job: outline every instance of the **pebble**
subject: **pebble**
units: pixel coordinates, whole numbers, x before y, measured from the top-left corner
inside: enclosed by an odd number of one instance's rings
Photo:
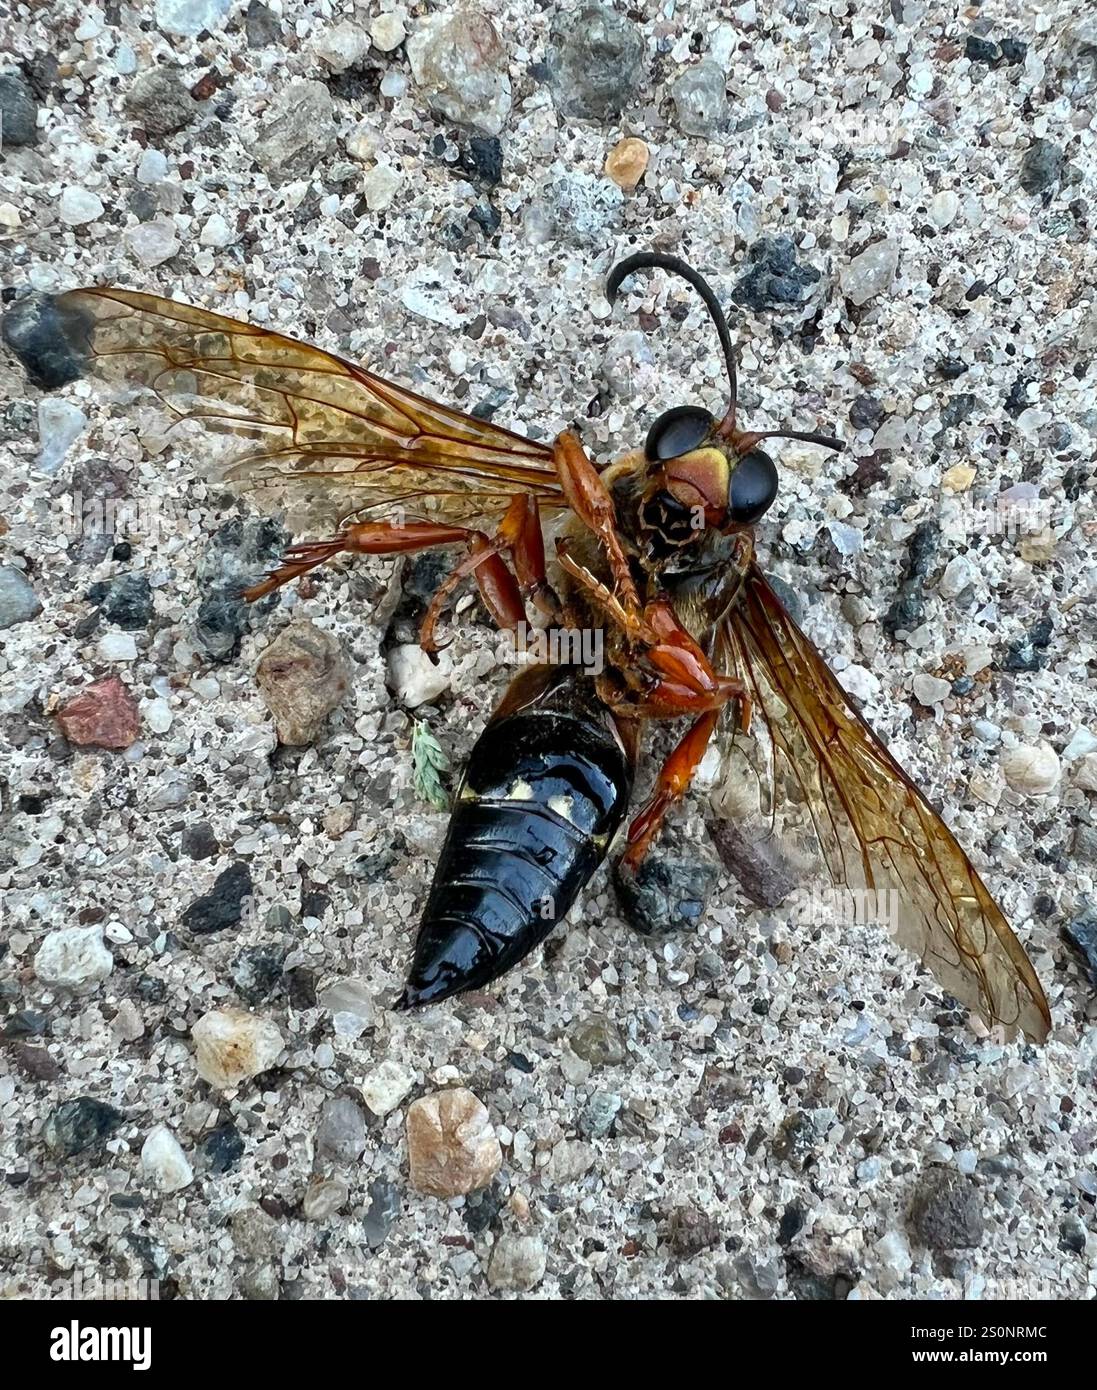
[[[53,931],[46,936],[35,957],[34,966],[36,977],[48,986],[67,988],[79,993],[89,991],[112,973],[114,965],[113,956],[104,944],[102,925],[95,924],[84,927],[76,926]]]
[[[603,170],[608,178],[626,193],[634,191],[643,177],[648,166],[650,154],[647,144],[641,139],[634,137],[626,137],[618,142],[609,153]]]
[[[756,312],[800,303],[808,289],[820,279],[820,272],[812,266],[800,264],[797,259],[797,247],[790,236],[779,235],[761,237],[751,245],[747,253],[747,271],[737,282],[732,292],[732,300]]]
[[[22,570],[11,566],[0,566],[0,631],[35,618],[42,610],[42,605]]]
[[[451,677],[451,665],[444,655],[436,666],[417,643],[399,645],[392,648],[387,659],[389,683],[397,700],[407,708],[413,709],[423,704],[432,703],[449,689]]]
[[[777,1264],[772,1262],[758,1264],[747,1252],[737,1256],[733,1265],[722,1267],[721,1283],[732,1287],[744,1297],[752,1301],[767,1301],[775,1297],[780,1281],[780,1274]]]
[[[958,598],[972,587],[978,580],[980,571],[971,558],[967,554],[956,556],[949,562],[942,574],[938,587],[942,597],[950,600]]]
[[[101,199],[93,192],[78,186],[69,186],[64,189],[59,200],[59,215],[62,222],[69,226],[76,227],[90,224],[102,216],[105,210]]]
[[[373,19],[370,25],[370,35],[373,45],[379,50],[386,53],[394,51],[406,40],[406,30],[401,14],[386,12]]]
[[[236,519],[226,523],[213,534],[195,569],[199,589],[205,596],[201,601],[195,623],[195,633],[201,646],[216,660],[227,661],[237,652],[241,637],[248,627],[248,607],[242,597],[242,589],[278,564],[291,538],[278,519],[265,518]]]
[[[196,1048],[195,1061],[199,1076],[216,1089],[229,1090],[270,1068],[278,1058],[283,1046],[282,1034],[273,1022],[238,1009],[228,1008],[206,1012],[193,1026],[192,1035]]]
[[[40,449],[36,462],[39,471],[51,475],[56,473],[72,445],[84,430],[87,424],[87,417],[73,402],[55,397],[45,397],[38,403],[37,418]]]
[[[205,30],[213,31],[221,27],[232,6],[232,0],[156,0],[155,11],[156,26],[165,33],[185,37],[196,37]]]
[[[209,1172],[218,1176],[229,1172],[237,1167],[243,1155],[245,1147],[244,1140],[236,1126],[230,1122],[226,1122],[209,1133],[202,1143],[201,1150]]]
[[[979,1190],[973,1181],[964,1175],[946,1168],[934,1168],[923,1176],[913,1196],[909,1219],[910,1230],[921,1245],[930,1250],[941,1251],[976,1248],[982,1244],[985,1226],[979,1200]]]
[[[342,20],[337,24],[323,31],[313,45],[315,53],[334,73],[341,73],[359,66],[368,54],[370,46],[370,37],[364,29],[349,20]]]
[[[921,672],[913,679],[913,694],[923,706],[931,707],[941,702],[951,693],[951,685],[948,681]]]
[[[1097,918],[1087,913],[1064,925],[1062,929],[1062,936],[1076,952],[1085,969],[1091,987],[1097,988]]]
[[[23,147],[34,144],[37,139],[37,126],[38,104],[33,92],[21,76],[12,72],[0,74],[0,129],[3,133],[3,144],[7,147]]]
[[[1085,791],[1097,792],[1097,753],[1092,753],[1078,760],[1072,771],[1071,784]]]
[[[57,722],[66,739],[77,746],[110,749],[125,749],[135,742],[140,732],[140,717],[137,705],[129,691],[119,677],[111,676],[90,684],[63,704],[56,714]]]
[[[1079,727],[1074,732],[1062,752],[1063,761],[1072,761],[1097,751],[1097,737],[1087,728]]]
[[[220,249],[232,244],[236,239],[236,234],[234,230],[220,213],[213,213],[205,222],[199,235],[199,243],[204,246]]]
[[[366,1105],[374,1115],[383,1118],[398,1106],[410,1092],[415,1082],[415,1077],[409,1069],[393,1059],[385,1059],[365,1077],[360,1089]]]
[[[490,136],[500,134],[509,114],[512,100],[507,51],[491,19],[481,10],[462,5],[455,10],[442,10],[422,22],[406,44],[411,73],[431,108],[452,121]]]
[[[153,613],[152,589],[147,577],[136,572],[117,576],[109,581],[95,584],[88,590],[87,597],[90,602],[97,605],[104,617],[124,630],[135,631],[145,628]]]
[[[71,1157],[92,1149],[100,1149],[126,1118],[123,1114],[110,1105],[91,1097],[84,1096],[59,1104],[47,1117],[43,1130],[43,1138],[49,1148],[62,1155]]]
[[[931,221],[942,230],[951,225],[959,210],[960,202],[958,194],[952,190],[941,190],[930,201],[928,210]]]
[[[1030,195],[1041,193],[1053,186],[1059,179],[1066,159],[1061,147],[1051,140],[1038,137],[1027,149],[1022,161],[1019,178],[1022,189]]]
[[[878,1285],[883,1292],[891,1292],[899,1287],[911,1272],[913,1262],[908,1241],[902,1231],[892,1230],[886,1232],[876,1243],[874,1248],[880,1267],[876,1274]]]
[[[969,490],[977,475],[977,470],[969,464],[956,464],[947,470],[942,476],[941,481],[943,489],[947,492],[954,494],[964,493]]]
[[[726,89],[726,73],[721,65],[708,58],[685,71],[674,83],[671,90],[677,128],[686,135],[704,138],[712,137],[726,129],[730,118]]]
[[[138,654],[136,640],[130,632],[108,632],[100,638],[97,649],[100,660],[106,663],[115,662],[131,662],[136,660]]]
[[[646,856],[635,873],[625,869],[620,860],[614,865],[613,879],[625,920],[636,930],[645,934],[656,934],[697,928],[703,918],[719,873],[719,867],[715,859],[692,850],[685,853],[677,853],[662,845],[656,845]]]
[[[125,108],[152,138],[158,139],[183,129],[197,114],[199,107],[176,70],[166,67],[157,67],[143,72],[134,80],[125,97]]]
[[[369,1183],[370,1205],[362,1221],[362,1234],[370,1251],[379,1249],[384,1243],[400,1210],[399,1190],[384,1177],[374,1179]]]
[[[719,1227],[709,1215],[695,1206],[685,1204],[674,1208],[670,1213],[667,1223],[667,1242],[673,1252],[682,1259],[690,1259],[716,1244],[720,1237]]]
[[[243,863],[234,863],[218,875],[210,892],[196,899],[183,913],[181,919],[183,925],[196,934],[208,934],[238,924],[253,896],[254,890],[250,869]]]
[[[854,399],[849,408],[849,419],[855,429],[877,429],[884,417],[884,411],[880,402],[876,397],[866,394],[861,394]]]
[[[554,1145],[546,1170],[548,1178],[554,1185],[563,1186],[581,1179],[593,1166],[597,1157],[596,1152],[590,1144],[579,1140],[563,1140]]]
[[[401,171],[384,162],[379,162],[363,174],[361,181],[361,190],[369,211],[383,211],[391,206],[403,182],[403,176]]]
[[[351,1097],[338,1096],[328,1099],[323,1105],[315,1137],[316,1152],[340,1163],[351,1164],[357,1162],[365,1151],[367,1143],[367,1121],[362,1109]]]
[[[303,746],[313,743],[331,713],[343,702],[350,687],[350,668],[337,637],[307,621],[296,621],[287,626],[261,656],[257,670],[257,684],[264,701],[274,717],[279,740],[284,745]]]
[[[165,1193],[176,1192],[190,1185],[194,1177],[193,1169],[176,1137],[166,1125],[161,1124],[151,1130],[141,1148],[141,1163],[143,1171]]]
[[[316,167],[335,147],[336,131],[333,101],[328,87],[319,81],[296,80],[276,89],[276,94],[264,114],[252,152],[256,160],[275,187],[295,180],[308,178]]]
[[[340,1211],[349,1198],[349,1188],[341,1179],[313,1177],[310,1181],[302,1203],[302,1208],[305,1219],[314,1222],[320,1222],[328,1219]]]
[[[230,974],[235,988],[245,1002],[253,1006],[261,1003],[273,993],[282,980],[285,951],[281,948],[264,945],[252,945],[244,948],[234,959],[230,968]]]
[[[546,58],[554,100],[558,108],[567,116],[604,120],[614,118],[637,95],[644,69],[645,41],[635,22],[603,4],[583,4],[576,9],[560,6],[551,32]]]
[[[248,48],[262,48],[278,42],[281,37],[281,22],[274,12],[260,0],[249,0],[245,18],[245,31]]]
[[[854,305],[861,306],[890,287],[898,270],[899,244],[895,238],[886,238],[875,243],[853,258],[840,272],[839,281],[842,292]]]
[[[594,1139],[605,1137],[611,1130],[623,1103],[621,1096],[606,1092],[595,1092],[587,1101],[579,1117],[577,1126],[580,1134],[585,1138]]]
[[[466,1194],[486,1186],[502,1166],[502,1152],[486,1107],[470,1090],[458,1088],[423,1096],[409,1107],[406,1122],[410,1181],[418,1191],[445,1198]]]
[[[168,219],[155,218],[147,222],[141,222],[124,230],[122,239],[126,248],[136,262],[147,268],[152,268],[169,260],[178,252],[180,245],[175,224]]]
[[[1061,773],[1060,759],[1050,744],[1044,742],[1037,745],[1019,744],[1002,752],[1001,759],[1001,769],[1007,783],[1017,793],[1032,796],[1045,795],[1054,791],[1059,784]]]
[[[627,1054],[624,1040],[615,1024],[603,1015],[595,1015],[580,1022],[572,1031],[569,1038],[572,1051],[580,1058],[594,1066],[616,1066],[624,1062]]]
[[[546,1270],[546,1253],[541,1239],[535,1235],[503,1234],[497,1239],[488,1264],[487,1279],[491,1287],[500,1291],[525,1292],[534,1289],[543,1278]]]

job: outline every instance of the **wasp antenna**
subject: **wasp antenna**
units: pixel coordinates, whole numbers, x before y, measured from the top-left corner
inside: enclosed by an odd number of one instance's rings
[[[786,438],[815,444],[839,452],[844,450],[845,442],[837,438],[814,432],[776,430],[759,433],[755,438]]]
[[[736,354],[726,317],[714,292],[705,279],[694,269],[678,257],[654,252],[638,252],[618,263],[610,272],[606,281],[605,292],[607,300],[613,305],[622,282],[636,271],[648,269],[662,269],[683,279],[697,291],[705,305],[716,328],[727,371],[730,393],[730,405],[720,429],[734,429],[737,399],[737,369]]]

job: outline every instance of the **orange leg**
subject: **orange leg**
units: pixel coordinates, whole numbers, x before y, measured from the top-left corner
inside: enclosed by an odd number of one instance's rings
[[[640,603],[629,563],[617,532],[615,511],[612,499],[602,479],[585,453],[577,436],[570,432],[564,432],[554,441],[554,464],[567,502],[576,515],[593,533],[604,546],[617,595],[626,609],[639,612]]]
[[[288,548],[282,565],[262,581],[246,590],[243,596],[251,603],[340,554],[384,554],[413,553],[441,545],[465,544],[471,553],[440,589],[438,594],[449,593],[466,573],[474,570],[483,601],[500,627],[515,627],[526,618],[518,585],[498,553],[501,547],[493,545],[483,533],[459,526],[420,522],[399,525],[381,522],[354,523],[329,540],[301,542]],[[433,628],[439,608],[437,594],[424,621],[425,649],[433,650]]]
[[[715,708],[698,717],[691,725],[662,768],[651,796],[631,823],[628,833],[628,847],[621,860],[622,867],[635,872],[659,832],[670,809],[685,794],[702,759],[720,716],[720,708]]]

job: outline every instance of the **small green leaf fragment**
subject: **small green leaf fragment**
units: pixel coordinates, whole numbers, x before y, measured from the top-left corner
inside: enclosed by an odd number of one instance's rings
[[[420,797],[438,809],[446,809],[450,802],[440,776],[450,768],[449,759],[427,724],[421,721],[413,721],[412,752],[415,790]]]

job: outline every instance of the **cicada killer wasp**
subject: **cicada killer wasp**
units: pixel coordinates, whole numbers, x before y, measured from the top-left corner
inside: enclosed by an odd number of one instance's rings
[[[840,450],[840,441],[814,432],[745,429],[737,418],[736,357],[726,319],[705,279],[674,256],[639,252],[610,272],[608,298],[636,271],[658,268],[681,277],[700,295],[717,330],[729,380],[729,405],[719,416],[692,404],[660,413],[641,447],[598,469],[573,431],[545,444],[435,403],[330,352],[185,304],[112,287],[22,296],[7,311],[2,334],[36,384],[49,389],[94,372],[128,388],[145,388],[170,421],[197,421],[250,443],[225,476],[246,487],[292,481],[345,507],[335,535],[292,545],[280,567],[247,590],[254,600],[341,554],[394,555],[445,546],[463,552],[427,607],[420,641],[431,652],[444,606],[465,578],[474,581],[493,620],[514,629],[537,607],[545,624],[599,631],[606,661],[597,674],[577,665],[533,665],[514,679],[468,759],[420,927],[401,1007],[431,1003],[495,979],[529,953],[562,919],[616,840],[628,814],[642,726],[648,721],[684,721],[684,731],[624,834],[623,865],[634,872],[714,739],[729,749],[754,731],[774,789],[802,809],[833,884],[898,893],[896,933],[951,994],[1003,1035],[1043,1040],[1051,1023],[1045,996],[1027,955],[956,839],[867,724],[775,592],[755,557],[755,529],[778,493],[778,473],[765,441],[783,437]],[[376,518],[398,503],[400,520]]]

